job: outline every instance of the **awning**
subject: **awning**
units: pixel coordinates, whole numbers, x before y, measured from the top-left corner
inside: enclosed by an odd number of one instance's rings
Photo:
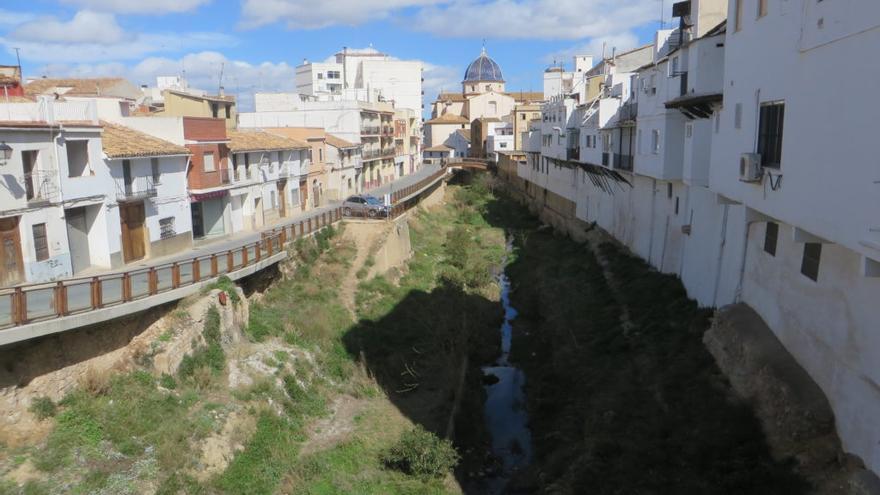
[[[225,189],[203,193],[190,193],[190,202],[198,202],[206,200],[213,199],[221,198],[227,195],[229,190]]]

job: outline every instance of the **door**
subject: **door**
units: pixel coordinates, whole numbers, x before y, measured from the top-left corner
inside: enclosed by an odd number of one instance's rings
[[[306,211],[308,203],[308,192],[307,181],[303,180],[304,181],[300,181],[300,196],[301,210]]]
[[[202,204],[199,202],[192,202],[191,205],[191,211],[193,235],[194,238],[201,238],[205,235],[202,211]]]
[[[88,235],[89,231],[85,207],[79,207],[65,210],[65,215],[70,253],[73,272],[77,273],[91,266]]]
[[[222,198],[218,198],[201,201],[205,234],[211,236],[224,234],[224,203]]]
[[[285,190],[286,181],[277,181],[277,192],[279,200],[279,213],[281,217],[286,217],[286,197]]]
[[[122,237],[123,261],[127,263],[145,258],[145,214],[143,202],[120,205],[120,210]]]
[[[23,281],[23,266],[20,237],[19,232],[19,217],[0,218],[0,286],[9,286]]]

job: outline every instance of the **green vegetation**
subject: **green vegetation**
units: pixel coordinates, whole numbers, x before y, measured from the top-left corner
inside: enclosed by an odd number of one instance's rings
[[[206,314],[202,335],[206,345],[199,348],[191,354],[184,357],[179,366],[178,373],[181,379],[186,380],[194,379],[204,384],[206,373],[217,375],[225,369],[226,363],[226,357],[221,343],[220,322],[220,316],[218,310],[212,306]]]
[[[35,415],[41,421],[56,415],[57,411],[57,407],[54,401],[45,396],[34,399],[28,410]]]
[[[590,248],[543,229],[519,238],[516,261],[507,270],[515,289],[512,299],[520,314],[514,322],[513,359],[528,373],[527,394],[537,461],[520,481],[526,487],[540,475],[553,480],[555,491],[581,493],[802,493],[805,487],[786,465],[772,460],[759,424],[748,405],[734,401],[732,392],[701,342],[712,312],[689,300],[678,279],[661,274],[609,242],[600,247],[622,300],[617,300],[602,269]],[[620,320],[621,304],[627,308],[632,325],[625,330]],[[518,208],[501,197],[499,210]]]
[[[218,289],[227,293],[229,297],[234,303],[238,303],[240,301],[240,297],[237,292],[235,283],[226,275],[222,275],[213,283],[205,287],[202,291],[204,293],[210,292],[211,290]]]
[[[410,474],[424,478],[438,478],[443,476],[457,465],[459,456],[450,441],[441,439],[432,433],[419,426],[403,433],[398,441],[385,452],[383,459],[386,465]]]

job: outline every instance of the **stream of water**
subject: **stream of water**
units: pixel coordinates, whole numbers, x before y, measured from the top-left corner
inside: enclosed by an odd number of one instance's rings
[[[497,377],[497,382],[485,385],[487,399],[484,408],[484,415],[492,440],[492,451],[502,461],[501,470],[497,475],[489,480],[490,493],[501,493],[515,472],[531,463],[532,454],[531,433],[528,426],[524,387],[526,378],[524,372],[509,363],[509,358],[512,340],[512,321],[517,317],[517,311],[510,303],[510,282],[503,269],[497,276],[501,291],[501,301],[504,312],[504,320],[500,328],[501,340],[501,355],[494,364],[481,368],[486,378]],[[512,239],[508,238],[507,251],[512,250]]]

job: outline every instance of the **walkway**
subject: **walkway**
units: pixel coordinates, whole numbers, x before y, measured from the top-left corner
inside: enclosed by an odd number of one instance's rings
[[[62,280],[0,289],[0,330],[0,345],[16,342],[109,320],[182,298],[197,292],[221,275],[227,275],[233,280],[247,276],[286,258],[285,244],[297,238],[310,235],[319,229],[341,220],[342,216],[338,201],[288,218],[283,221],[258,231],[237,234],[200,245],[176,254],[142,261],[116,270],[105,270]],[[403,203],[430,187],[446,174],[438,166],[425,166],[415,173],[370,191],[374,195],[391,194],[396,209],[404,208]]]

